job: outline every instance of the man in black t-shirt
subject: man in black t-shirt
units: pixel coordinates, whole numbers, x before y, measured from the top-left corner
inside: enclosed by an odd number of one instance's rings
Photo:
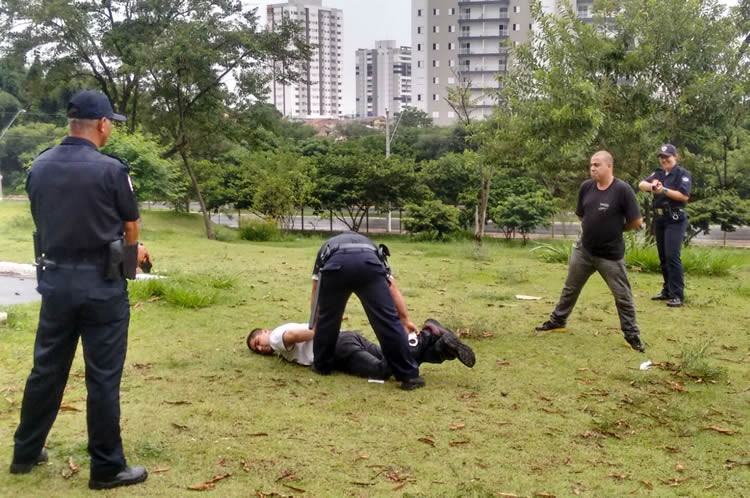
[[[576,215],[582,220],[582,236],[576,243],[570,258],[568,274],[559,302],[547,321],[535,330],[540,331],[562,330],[588,278],[596,271],[601,275],[614,295],[622,330],[626,340],[634,350],[645,351],[636,322],[635,306],[625,267],[623,231],[639,229],[643,222],[634,192],[629,185],[613,176],[613,159],[610,153],[600,150],[592,156],[590,164],[591,179],[583,182],[579,191]]]

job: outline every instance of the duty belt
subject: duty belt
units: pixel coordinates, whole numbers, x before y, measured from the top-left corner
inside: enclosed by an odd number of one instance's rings
[[[684,208],[673,208],[667,207],[669,208],[654,208],[654,212],[656,216],[662,217],[663,216],[667,216],[671,217],[675,221],[679,219],[680,214],[686,213],[685,212]]]

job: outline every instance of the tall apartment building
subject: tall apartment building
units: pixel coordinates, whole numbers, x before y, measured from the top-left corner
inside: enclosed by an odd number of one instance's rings
[[[385,41],[376,41],[376,49],[357,49],[356,54],[356,118],[379,116],[385,116],[385,112],[388,108],[392,115],[401,111],[402,106],[411,104],[411,74],[412,70],[411,57],[411,47],[403,46],[397,46],[395,41],[387,40]]]
[[[273,78],[270,84],[270,100],[284,116],[302,118],[339,118],[342,112],[342,37],[343,13],[341,9],[326,8],[322,6],[322,0],[290,0],[284,3],[267,5],[267,28],[271,30],[287,15],[302,26],[307,42],[313,46],[312,57],[301,67],[302,81],[294,84],[285,84]]]
[[[497,75],[505,72],[509,64],[509,48],[527,40],[533,28],[529,0],[412,0],[412,104],[430,115],[436,125],[451,125],[458,118],[445,99],[448,87],[462,83],[470,85],[473,106],[472,118],[479,119],[490,115],[495,102],[493,95],[498,89]],[[592,0],[572,0],[579,16],[590,18]],[[555,10],[560,0],[545,0],[545,10]]]

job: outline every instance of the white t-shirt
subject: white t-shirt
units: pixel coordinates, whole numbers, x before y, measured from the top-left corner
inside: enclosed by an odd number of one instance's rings
[[[284,346],[283,336],[286,331],[293,330],[308,330],[308,324],[304,323],[286,323],[272,330],[269,337],[269,341],[270,345],[275,352],[288,361],[307,366],[313,365],[313,341],[311,340],[299,343],[293,344],[288,348]]]

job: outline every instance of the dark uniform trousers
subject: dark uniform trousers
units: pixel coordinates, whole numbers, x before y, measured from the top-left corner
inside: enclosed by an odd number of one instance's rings
[[[661,293],[671,298],[678,298],[684,302],[684,272],[681,260],[681,250],[688,223],[687,217],[681,213],[679,220],[674,220],[668,215],[656,217],[654,221],[654,231],[664,285]]]
[[[340,333],[335,350],[335,369],[344,372],[367,378],[380,379],[387,379],[392,375],[392,371],[380,348],[362,336],[357,333],[344,331]],[[440,337],[428,330],[422,330],[418,337],[417,346],[409,346],[410,353],[415,362],[419,365],[423,363],[440,363],[455,358],[442,350],[438,341]]]
[[[387,277],[387,270],[374,251],[365,249],[340,249],[333,253],[326,261],[321,269],[318,293],[318,317],[316,331],[313,342],[314,366],[320,373],[327,373],[335,369],[335,352],[341,324],[347,301],[353,292],[359,298],[381,346],[382,352],[396,379],[401,381],[419,376],[418,366],[410,354],[407,337],[401,324],[390,292]]]
[[[21,421],[14,438],[15,444],[14,462],[23,463],[34,461],[41,451],[59,410],[80,335],[83,348],[87,393],[87,421],[92,479],[111,479],[126,466],[120,434],[119,390],[126,352],[130,310],[125,279],[107,281],[101,275],[101,270],[93,265],[73,265],[73,267],[42,271],[38,288],[42,298],[39,323],[34,348],[34,364],[26,384],[21,412]]]

